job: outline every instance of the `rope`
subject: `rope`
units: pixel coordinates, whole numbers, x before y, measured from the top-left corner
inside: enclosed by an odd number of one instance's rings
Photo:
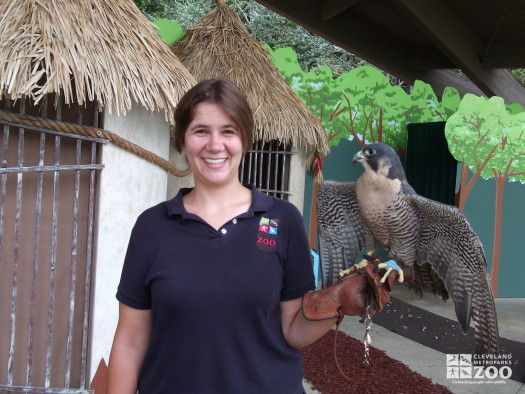
[[[179,177],[183,177],[191,173],[191,168],[182,171],[176,168],[172,163],[149,151],[107,130],[93,127],[52,120],[44,118],[27,115],[18,114],[0,110],[0,119],[9,122],[23,124],[23,125],[64,132],[72,134],[105,139],[117,146],[130,152],[150,162],[159,166],[173,175]]]

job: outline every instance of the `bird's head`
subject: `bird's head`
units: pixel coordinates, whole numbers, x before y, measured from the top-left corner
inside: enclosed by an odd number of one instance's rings
[[[376,143],[372,143],[367,145],[354,155],[352,162],[355,163],[361,163],[366,171],[372,171],[387,178],[405,180],[406,177],[399,157],[392,147],[385,143],[378,142]]]

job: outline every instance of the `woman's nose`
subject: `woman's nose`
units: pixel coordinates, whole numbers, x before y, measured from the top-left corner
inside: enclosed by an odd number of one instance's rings
[[[209,138],[208,141],[208,145],[207,147],[209,151],[217,151],[222,150],[223,145],[221,137],[218,133],[211,133]]]

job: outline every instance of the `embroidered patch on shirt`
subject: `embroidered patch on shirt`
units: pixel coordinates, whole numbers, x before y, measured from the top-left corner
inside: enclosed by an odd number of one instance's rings
[[[275,250],[277,243],[278,228],[279,224],[279,219],[271,219],[262,217],[260,221],[259,226],[257,240],[257,247],[262,250],[269,251]]]

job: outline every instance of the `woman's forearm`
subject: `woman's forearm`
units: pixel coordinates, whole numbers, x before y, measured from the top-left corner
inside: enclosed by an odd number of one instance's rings
[[[301,299],[297,299],[291,301],[281,302],[281,315],[283,332],[285,339],[290,346],[297,349],[310,345],[327,333],[334,325],[338,319],[331,319],[315,321],[307,320],[303,315],[301,308]]]
[[[119,307],[119,320],[114,339],[110,355],[108,371],[108,378],[106,392],[108,394],[135,394],[137,390],[137,383],[140,370],[149,344],[151,331],[151,310],[139,310],[131,308],[121,303]]]
[[[139,373],[144,357],[145,352],[140,351],[118,343],[114,343],[111,351],[108,372],[108,379],[107,383],[106,394],[135,394],[137,391],[137,382]]]

